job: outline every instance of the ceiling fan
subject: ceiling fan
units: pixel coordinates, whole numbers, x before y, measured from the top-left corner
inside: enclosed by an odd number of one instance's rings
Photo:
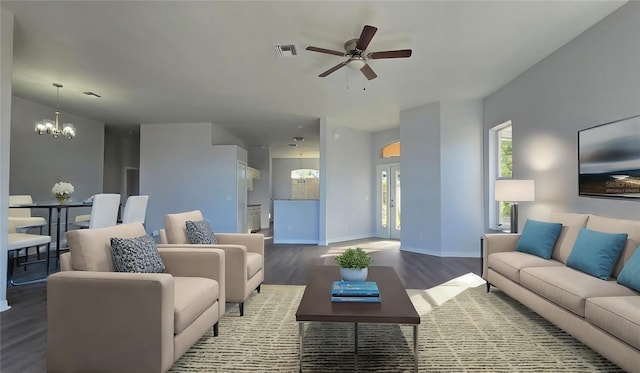
[[[348,58],[347,60],[320,74],[319,77],[325,77],[345,66],[347,66],[355,70],[360,70],[369,81],[378,77],[367,62],[367,60],[391,58],[406,58],[410,57],[412,53],[412,49],[397,50],[365,53],[366,49],[371,41],[377,30],[375,26],[365,25],[359,38],[349,40],[344,44],[345,52],[338,51],[311,46],[307,46],[306,50],[316,52],[335,55]]]

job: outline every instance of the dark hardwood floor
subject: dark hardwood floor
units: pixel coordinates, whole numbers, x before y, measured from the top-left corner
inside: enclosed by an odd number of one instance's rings
[[[0,373],[46,372],[46,283],[16,287],[8,287],[7,298],[12,309],[0,313]],[[424,289],[432,287],[462,275],[472,272],[480,275],[480,258],[444,258],[402,251],[395,248],[386,248],[371,253],[375,265],[393,266],[406,288]],[[269,238],[265,243],[265,284],[279,284],[304,285],[306,281],[306,268],[311,264],[328,265],[335,265],[330,247],[324,246],[274,245]],[[20,280],[35,278],[43,273],[45,267],[41,264],[34,264],[26,270],[16,268],[15,279]],[[331,246],[354,246],[383,240],[373,239],[339,243]]]

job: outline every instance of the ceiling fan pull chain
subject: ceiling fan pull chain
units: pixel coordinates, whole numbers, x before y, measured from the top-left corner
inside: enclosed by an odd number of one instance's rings
[[[366,91],[366,84],[367,80],[363,75],[363,91]]]

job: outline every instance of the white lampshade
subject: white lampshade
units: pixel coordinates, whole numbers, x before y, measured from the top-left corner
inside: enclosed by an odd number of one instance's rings
[[[535,189],[534,180],[501,179],[495,181],[495,192],[494,196],[496,201],[508,201],[512,202],[525,201],[535,201]]]

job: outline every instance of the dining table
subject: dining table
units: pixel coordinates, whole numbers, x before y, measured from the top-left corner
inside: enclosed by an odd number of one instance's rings
[[[80,207],[92,207],[92,201],[88,200],[60,202],[56,200],[53,201],[40,201],[23,204],[11,204],[8,208],[15,208],[48,209],[48,222],[49,236],[51,236],[51,230],[53,210],[56,210],[56,259],[59,260],[60,250],[60,238],[62,227],[61,228],[62,214],[64,209],[64,232],[68,231],[68,214],[69,208]]]

